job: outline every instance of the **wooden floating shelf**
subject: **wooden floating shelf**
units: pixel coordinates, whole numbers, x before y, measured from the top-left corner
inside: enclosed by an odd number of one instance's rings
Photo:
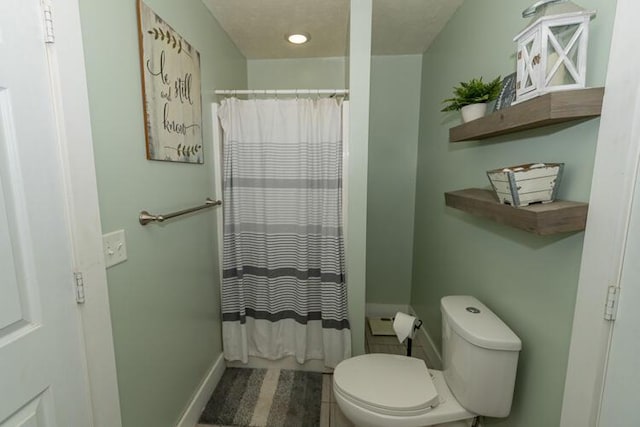
[[[475,140],[480,140],[496,136],[573,120],[596,117],[601,114],[604,87],[583,89],[549,93],[498,111],[476,120],[454,127],[450,129],[450,142],[457,142]]]
[[[508,205],[500,204],[493,191],[472,188],[444,193],[446,205],[480,217],[490,219],[499,223],[517,228],[540,235],[549,235],[559,233],[585,230],[588,207],[587,203],[574,202],[558,200],[551,203],[530,205],[526,207],[515,208]]]

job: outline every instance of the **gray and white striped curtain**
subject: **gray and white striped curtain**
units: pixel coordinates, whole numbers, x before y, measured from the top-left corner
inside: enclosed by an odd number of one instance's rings
[[[301,363],[313,359],[323,359],[326,366],[332,367],[351,354],[351,341],[347,309],[347,292],[345,282],[343,229],[342,224],[342,141],[341,106],[336,99],[242,100],[231,98],[222,102],[219,115],[224,132],[224,237],[222,305],[224,354],[226,359],[247,362],[249,355],[271,359],[293,356]]]

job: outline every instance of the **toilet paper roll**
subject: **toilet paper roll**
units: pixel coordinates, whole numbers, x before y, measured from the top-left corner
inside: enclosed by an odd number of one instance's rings
[[[413,338],[414,331],[414,327],[417,321],[416,317],[410,315],[402,312],[397,312],[394,319],[393,328],[399,341],[399,342],[403,343],[405,339],[409,338]]]

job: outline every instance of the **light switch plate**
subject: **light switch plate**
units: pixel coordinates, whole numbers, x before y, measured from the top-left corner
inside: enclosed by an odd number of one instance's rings
[[[103,248],[105,263],[107,268],[125,261],[127,260],[127,254],[125,236],[124,230],[118,230],[103,235]]]

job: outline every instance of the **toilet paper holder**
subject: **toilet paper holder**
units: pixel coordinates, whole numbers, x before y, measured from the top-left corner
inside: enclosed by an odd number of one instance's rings
[[[411,336],[407,338],[407,356],[411,358],[412,352],[412,338]],[[418,319],[415,324],[413,328],[414,333],[422,326],[423,322],[422,320]]]

